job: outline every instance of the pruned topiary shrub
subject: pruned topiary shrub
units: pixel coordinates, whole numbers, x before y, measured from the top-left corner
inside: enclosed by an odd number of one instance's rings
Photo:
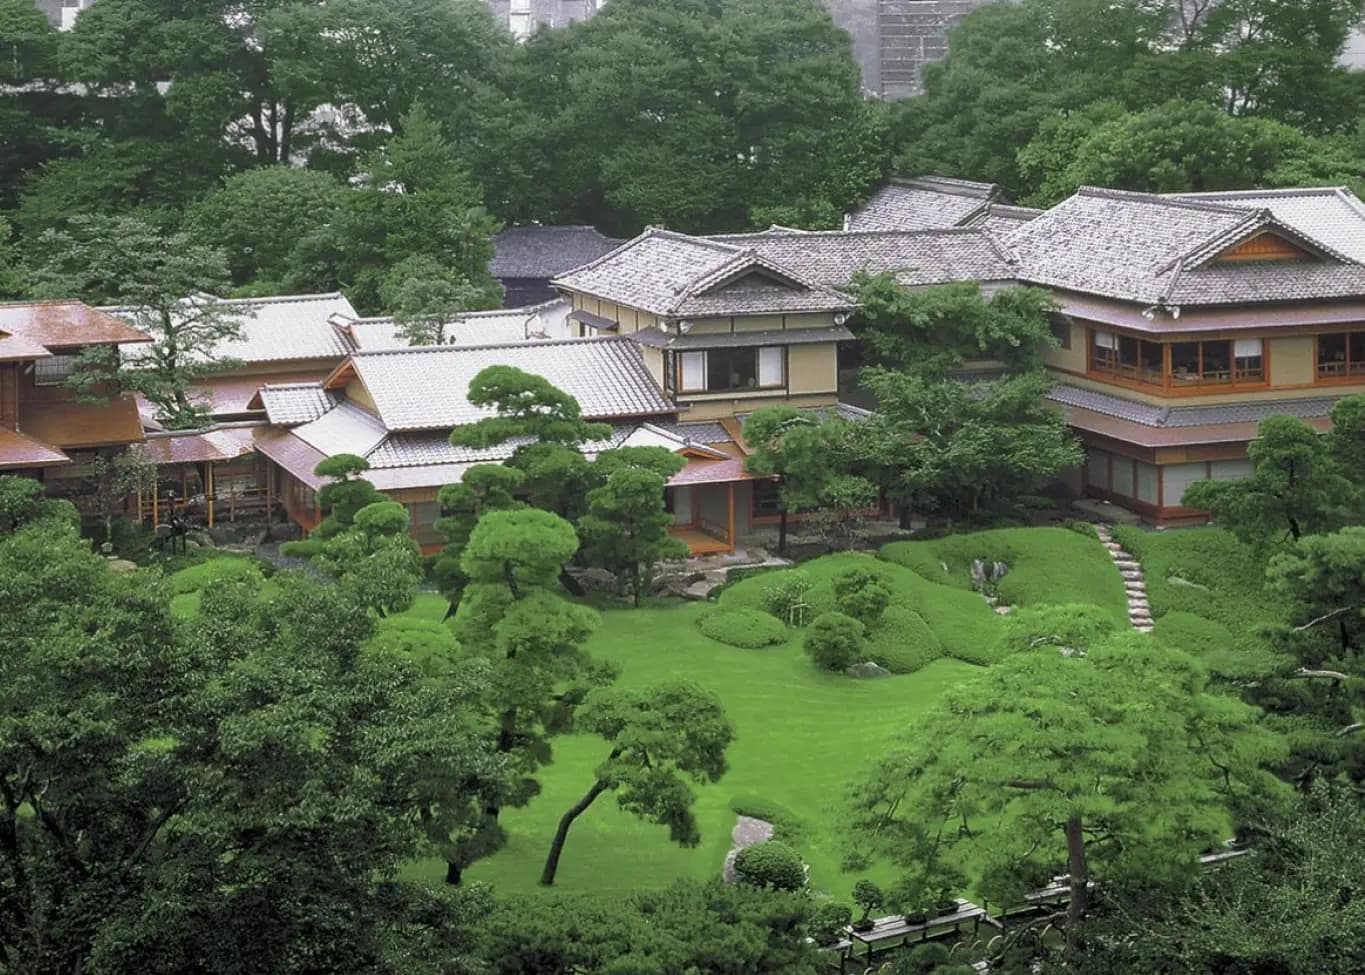
[[[869,635],[867,657],[894,674],[906,674],[915,672],[944,655],[944,646],[921,615],[913,610],[893,604],[886,608],[876,626]]]
[[[877,572],[867,567],[859,566],[841,571],[833,577],[832,583],[836,605],[838,610],[860,621],[867,627],[873,627],[881,618],[891,601],[892,594]]]
[[[787,625],[802,626],[808,622],[808,596],[813,584],[809,576],[801,570],[794,569],[772,574],[761,588],[763,609]]]
[[[250,558],[231,556],[220,556],[205,560],[196,565],[174,572],[169,578],[172,591],[177,595],[200,591],[211,585],[229,581],[261,581],[264,576],[257,561]]]
[[[1107,610],[1088,604],[1069,604],[1065,605],[1044,605],[1020,607],[1006,618],[1000,644],[1000,656],[1044,648],[1049,648],[1082,655],[1090,646],[1118,629],[1119,624]]]
[[[799,855],[785,844],[776,840],[754,844],[739,851],[734,862],[734,868],[737,879],[741,882],[752,886],[791,891],[803,889],[806,882],[805,867]]]
[[[728,645],[748,649],[756,649],[781,644],[787,640],[787,628],[779,619],[767,613],[750,609],[715,610],[704,615],[698,621],[702,633],[709,638]]]
[[[833,945],[843,938],[845,930],[852,920],[851,909],[845,905],[829,902],[825,902],[816,907],[809,916],[807,927],[811,937],[819,947]]]
[[[832,671],[842,671],[863,659],[866,643],[865,635],[866,629],[861,622],[841,612],[831,611],[818,616],[805,634],[804,650],[820,668]]]

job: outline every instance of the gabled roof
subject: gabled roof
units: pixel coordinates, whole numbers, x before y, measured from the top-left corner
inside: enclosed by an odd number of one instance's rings
[[[914,231],[822,231],[799,233],[767,233],[721,238],[746,245],[774,263],[799,273],[810,280],[834,287],[845,287],[857,272],[894,273],[901,284],[915,286],[974,280],[1002,281],[1014,279],[1013,257],[991,232],[978,228],[952,228]]]
[[[818,311],[853,311],[857,303],[847,295],[804,277],[801,273],[767,258],[754,245],[738,246],[725,240],[693,237],[653,227],[603,257],[555,279],[554,284],[562,289],[581,292],[667,318]],[[802,237],[807,235],[777,232],[773,238]]]
[[[357,318],[357,312],[340,292],[246,299],[199,298],[218,302],[227,314],[237,319],[240,326],[240,337],[217,344],[210,358],[234,360],[246,364],[307,360],[341,360],[350,350],[336,323]],[[125,306],[104,309],[135,324],[141,313],[137,308]]]
[[[0,361],[28,360],[48,357],[56,351],[90,345],[115,345],[151,342],[150,337],[111,315],[78,301],[71,300],[0,304]]]
[[[490,275],[499,279],[549,279],[595,260],[620,245],[621,240],[604,236],[593,227],[577,225],[553,226],[530,225],[509,227],[493,236],[494,256],[489,266]]]
[[[879,187],[864,205],[846,216],[844,229],[856,231],[879,230],[916,230],[963,226],[984,211],[991,202],[1001,198],[1001,189],[997,185],[935,176],[926,176],[915,178],[892,178]]]
[[[1256,190],[1201,193],[1172,194],[1173,198],[1214,203],[1243,208],[1269,210],[1278,221],[1314,238],[1357,261],[1365,261],[1365,205],[1346,187],[1319,187],[1272,190]]]
[[[1365,294],[1365,268],[1321,240],[1277,219],[1272,212],[1201,200],[1187,200],[1148,194],[1084,187],[1072,197],[1006,235],[1005,242],[1019,257],[1018,277],[1025,282],[1155,305],[1209,305],[1335,298]],[[1304,260],[1223,263],[1216,258],[1236,245],[1264,233],[1286,238],[1312,256]]]
[[[339,405],[312,421],[294,428],[293,434],[326,457],[344,453],[365,457],[385,440],[389,432],[380,419],[354,403],[343,400]]]
[[[264,409],[268,423],[278,426],[294,426],[315,420],[341,402],[341,394],[324,390],[320,381],[309,382],[270,384],[260,387],[248,404],[248,408],[253,410]]]
[[[674,414],[677,408],[664,398],[644,364],[639,347],[627,338],[607,337],[484,346],[426,347],[380,352],[356,353],[332,374],[324,384],[327,389],[343,388],[352,376],[358,378],[374,402],[382,423],[391,431],[440,430],[471,423],[491,413],[468,402],[467,393],[471,380],[487,366],[509,365],[540,376],[578,400],[584,416],[593,419]]]
[[[70,458],[60,450],[40,442],[14,430],[0,426],[0,470],[20,468],[28,468],[52,466],[70,463]]]

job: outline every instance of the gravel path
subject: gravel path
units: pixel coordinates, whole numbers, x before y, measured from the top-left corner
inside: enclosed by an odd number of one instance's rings
[[[737,880],[734,871],[734,861],[740,850],[752,845],[771,840],[774,834],[774,825],[764,820],[740,815],[732,832],[732,848],[727,855],[723,868],[723,878],[726,883],[733,883]]]

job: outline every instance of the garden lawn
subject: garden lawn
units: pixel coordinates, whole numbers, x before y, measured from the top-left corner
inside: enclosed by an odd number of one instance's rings
[[[1025,606],[1044,604],[1088,604],[1101,608],[1123,622],[1128,621],[1123,581],[1097,536],[1065,528],[1037,527],[992,530],[923,541],[894,542],[882,547],[880,557],[910,569],[928,581],[962,589],[972,589],[971,562],[980,558],[988,567],[995,560],[1009,564],[1009,570],[996,587],[1003,604]]]
[[[847,780],[885,749],[889,739],[934,701],[944,689],[972,676],[976,668],[954,660],[938,660],[913,675],[865,681],[821,672],[802,654],[798,638],[769,649],[745,650],[723,645],[702,635],[696,621],[709,608],[703,604],[670,604],[653,608],[608,611],[588,650],[621,668],[619,686],[638,687],[675,679],[689,679],[720,694],[737,736],[729,751],[729,771],[719,784],[700,787],[696,810],[702,833],[701,846],[686,850],[670,842],[665,827],[646,824],[618,810],[612,794],[603,795],[574,825],[561,862],[558,889],[612,895],[643,887],[661,886],[680,876],[703,878],[719,875],[736,818],[731,801],[758,798],[787,808],[802,824],[792,843],[810,864],[812,885],[846,898],[859,874],[840,873],[843,830],[841,805]],[[558,817],[592,785],[594,767],[605,758],[609,747],[600,740],[572,735],[555,741],[555,762],[541,774],[544,791],[525,808],[502,813],[510,837],[506,849],[470,869],[470,879],[493,883],[501,891],[533,891]],[[439,883],[445,865],[429,860],[414,868],[413,873]],[[873,871],[870,876],[889,882],[892,872]]]

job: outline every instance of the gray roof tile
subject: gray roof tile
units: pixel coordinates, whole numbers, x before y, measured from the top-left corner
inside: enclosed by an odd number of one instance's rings
[[[1320,187],[1276,190],[1257,190],[1171,195],[1180,199],[1209,202],[1250,209],[1267,209],[1278,219],[1302,233],[1317,239],[1356,260],[1365,261],[1365,205],[1346,187]]]
[[[341,401],[340,395],[323,389],[320,382],[264,385],[259,391],[269,423],[278,426],[293,426],[310,422],[326,413]]]
[[[881,230],[915,230],[961,226],[982,211],[989,201],[998,197],[1000,190],[995,184],[980,183],[936,177],[923,177],[912,179],[892,179],[878,188],[864,205],[848,215],[845,222],[846,229],[856,231]]]
[[[826,328],[792,329],[769,331],[691,333],[673,338],[668,344],[669,348],[678,350],[718,348],[813,344],[837,341],[851,340],[856,336],[846,327]]]
[[[469,403],[467,393],[470,382],[484,367],[507,364],[540,376],[577,399],[586,418],[603,418],[673,414],[677,408],[664,398],[644,364],[638,345],[625,337],[606,337],[486,346],[433,347],[355,354],[350,362],[372,398],[389,431],[448,429],[477,421],[490,413]]]
[[[1261,401],[1182,407],[1157,406],[1086,388],[1060,384],[1049,393],[1048,398],[1058,404],[1076,407],[1155,428],[1180,428],[1235,423],[1257,423],[1272,415],[1289,415],[1307,419],[1327,416],[1338,398],[1320,397],[1291,400]]]
[[[576,225],[548,226],[531,225],[508,227],[494,236],[494,256],[489,266],[490,275],[500,279],[549,279],[595,260],[620,245],[621,240],[604,236],[593,227]]]

